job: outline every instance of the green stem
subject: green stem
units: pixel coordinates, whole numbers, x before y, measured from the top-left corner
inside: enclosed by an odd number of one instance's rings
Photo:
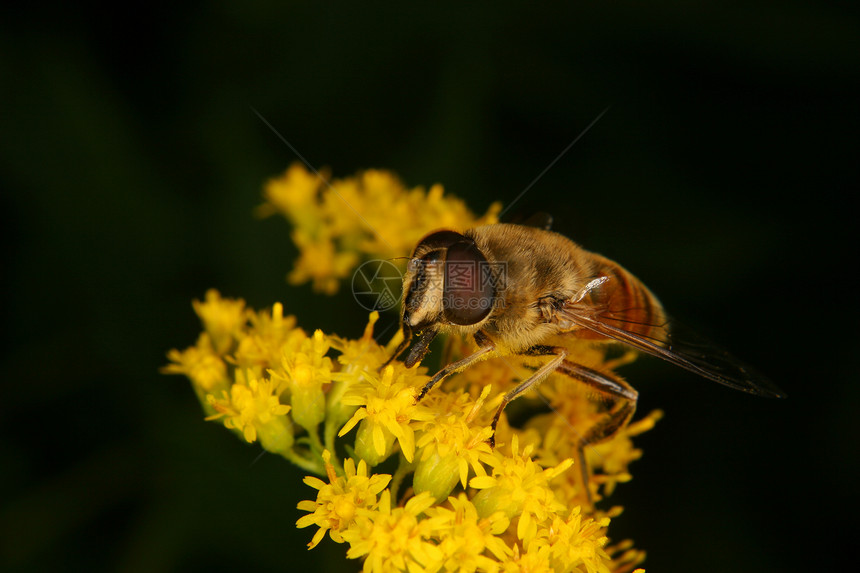
[[[406,461],[405,457],[401,453],[399,456],[398,466],[392,478],[389,488],[391,492],[391,498],[393,506],[397,504],[399,490],[403,480],[409,472],[414,470],[414,464]]]
[[[324,477],[326,474],[325,467],[322,461],[322,458],[315,455],[313,460],[299,455],[293,450],[285,451],[281,454],[288,460],[299,467],[311,473]]]
[[[317,455],[321,456],[324,449],[322,442],[321,443],[317,429],[318,428],[314,428],[313,431],[308,431],[308,435],[310,444],[312,449]]]

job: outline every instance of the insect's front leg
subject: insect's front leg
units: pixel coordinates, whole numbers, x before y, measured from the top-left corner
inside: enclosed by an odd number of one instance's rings
[[[463,358],[444,367],[429,381],[424,386],[417,397],[416,402],[420,401],[436,384],[454,373],[459,372],[465,369],[476,361],[488,358],[497,351],[495,344],[485,335],[479,331],[474,336],[475,340],[479,347],[477,351]]]
[[[404,321],[401,327],[403,338],[393,353],[377,370],[378,372],[382,372],[382,370],[394,361],[397,357],[401,355],[412,342],[412,331],[410,326]]]

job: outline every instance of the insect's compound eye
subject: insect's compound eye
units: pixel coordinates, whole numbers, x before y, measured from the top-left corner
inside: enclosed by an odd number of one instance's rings
[[[490,313],[495,295],[494,282],[489,273],[490,269],[486,259],[473,241],[466,239],[450,246],[447,251],[445,270],[443,308],[443,315],[447,322],[461,326],[477,324]]]

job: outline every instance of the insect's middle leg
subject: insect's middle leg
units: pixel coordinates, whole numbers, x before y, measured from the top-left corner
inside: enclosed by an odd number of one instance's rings
[[[554,355],[554,358],[542,366],[529,377],[505,395],[501,403],[494,416],[491,427],[492,429],[492,434],[489,440],[490,447],[495,447],[495,432],[501,414],[507,405],[528,389],[535,385],[559,367],[563,362],[568,353],[567,349],[563,347],[543,346],[535,346],[522,353],[525,355],[537,356],[548,355]]]

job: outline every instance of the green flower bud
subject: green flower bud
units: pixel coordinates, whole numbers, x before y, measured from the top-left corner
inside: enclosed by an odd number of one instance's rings
[[[426,459],[419,462],[414,474],[413,485],[416,494],[428,491],[440,502],[446,499],[458,482],[460,459],[453,451],[442,458],[436,451]]]
[[[363,419],[359,425],[355,442],[355,453],[371,467],[375,466],[384,461],[390,456],[393,450],[395,439],[394,433],[384,428],[381,424],[375,423],[369,419]]]

